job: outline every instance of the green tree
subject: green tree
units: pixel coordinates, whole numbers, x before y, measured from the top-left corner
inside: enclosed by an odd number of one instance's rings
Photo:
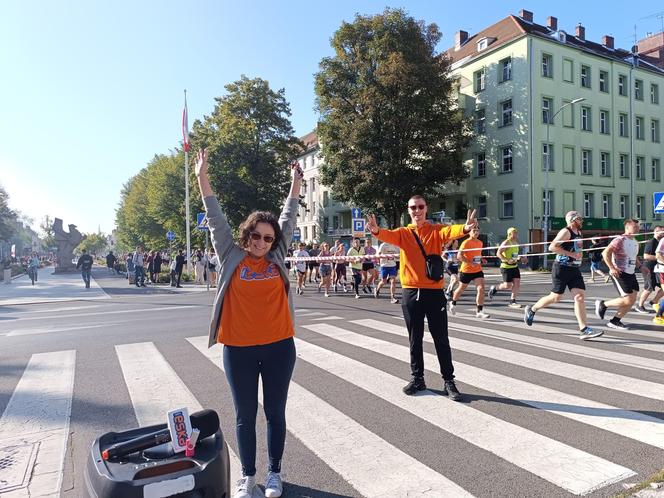
[[[228,95],[217,98],[214,111],[202,121],[196,121],[193,126],[191,142],[194,150],[204,147],[208,147],[211,183],[232,226],[236,227],[252,210],[265,210],[279,212],[287,195],[290,176],[289,162],[303,151],[303,145],[295,136],[289,119],[291,112],[283,89],[272,91],[268,82],[259,78],[252,79],[242,76],[240,80],[225,86]],[[200,202],[192,170],[191,179],[195,198]]]
[[[85,248],[89,254],[97,256],[102,256],[108,245],[108,239],[106,235],[100,232],[96,233],[90,233],[85,235],[85,239],[77,246],[76,250],[79,254]]]
[[[17,214],[9,208],[9,196],[4,188],[0,184],[0,240],[8,240],[16,233],[16,224]]]
[[[458,183],[468,175],[462,163],[462,152],[472,138],[471,126],[455,106],[448,60],[434,51],[441,35],[436,25],[417,21],[402,11],[387,8],[382,14],[371,16],[357,15],[353,23],[343,23],[330,41],[336,55],[322,59],[315,81],[318,109],[321,115],[318,133],[325,162],[321,169],[321,182],[330,187],[337,199],[386,216],[391,226],[397,225],[408,199],[415,194],[435,197],[446,182]]]
[[[53,227],[54,219],[49,216],[50,215],[45,215],[42,219],[39,226],[42,236],[43,243],[45,247],[49,249],[56,245],[55,239],[55,235]]]

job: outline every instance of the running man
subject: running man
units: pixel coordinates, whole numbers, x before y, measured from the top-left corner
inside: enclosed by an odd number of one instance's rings
[[[358,257],[365,255],[364,248],[360,247],[360,238],[355,238],[353,240],[352,247],[347,251],[347,256],[358,258],[350,261],[353,278],[353,287],[356,299],[360,298],[359,292],[360,284],[362,280],[362,276],[363,260]]]
[[[454,240],[447,248],[447,249],[443,254],[443,259],[446,264],[446,272],[450,277],[450,281],[446,290],[445,291],[445,295],[448,301],[452,299],[452,295],[459,281],[458,275],[459,267],[459,262],[457,258],[458,250],[458,240]]]
[[[309,271],[308,282],[312,284],[312,275],[314,278],[314,282],[318,284],[319,278],[319,261],[310,261],[308,264]],[[317,243],[313,243],[312,248],[308,250],[309,256],[313,257],[317,257],[320,252],[319,246]]]
[[[599,274],[605,281],[607,284],[611,276],[604,273],[600,268],[600,264],[603,260],[602,253],[607,244],[601,238],[592,238],[590,247],[588,250],[590,262],[590,278],[591,282],[595,282],[595,273]]]
[[[337,286],[341,285],[343,292],[347,292],[346,285],[346,261],[342,260],[334,264],[333,286],[334,292],[337,293]],[[331,252],[332,252],[333,256],[342,257],[346,255],[346,251],[345,247],[341,242],[341,240],[336,240],[335,245]]]
[[[512,308],[521,308],[521,305],[516,302],[520,287],[520,271],[518,266],[519,262],[527,262],[525,256],[519,256],[518,231],[515,227],[510,227],[507,231],[507,239],[501,243],[497,251],[497,256],[501,262],[500,269],[503,281],[499,286],[490,286],[488,296],[491,301],[499,290],[511,290],[510,303],[507,305]]]
[[[378,273],[375,267],[374,261],[366,259],[362,263],[363,292],[371,294],[373,290],[372,286],[378,278]],[[372,242],[370,237],[365,238],[365,245],[363,248],[365,255],[376,255],[376,249],[372,246]]]
[[[630,329],[621,320],[632,307],[636,301],[639,290],[639,285],[635,273],[635,269],[640,266],[638,255],[639,249],[639,243],[634,237],[640,231],[640,221],[635,219],[628,219],[624,221],[625,233],[613,239],[603,252],[604,261],[607,265],[615,287],[621,296],[608,301],[600,300],[595,300],[595,314],[602,321],[608,308],[618,308],[617,312],[606,325],[611,328],[621,330]]]
[[[456,314],[456,306],[457,302],[470,283],[474,282],[476,289],[476,303],[477,307],[476,318],[486,319],[491,316],[483,311],[485,282],[481,264],[486,264],[486,260],[482,256],[483,243],[479,238],[480,229],[476,227],[469,232],[469,237],[461,243],[457,257],[461,264],[459,278],[460,284],[458,288],[454,291],[452,299],[449,305],[449,311],[452,315]]]
[[[644,289],[639,297],[638,304],[635,309],[638,313],[649,313],[645,307],[646,301],[650,297],[650,305],[654,308],[654,304],[657,303],[664,293],[660,284],[658,272],[654,272],[657,265],[657,259],[656,254],[660,241],[664,235],[664,226],[655,226],[653,237],[645,243],[643,257],[644,259],[642,268],[647,270],[648,274],[644,271],[643,273],[644,279]]]
[[[386,285],[389,280],[390,286],[390,292],[391,298],[390,302],[393,304],[398,304],[399,302],[395,295],[396,285],[397,267],[396,256],[399,254],[400,250],[397,246],[383,241],[379,246],[377,254],[380,255],[391,255],[395,257],[392,259],[381,259],[381,271],[380,273],[381,279],[376,288],[373,296],[378,299],[381,288]]]
[[[548,247],[549,251],[556,253],[556,259],[553,265],[551,274],[552,282],[552,288],[549,294],[541,298],[533,306],[527,305],[524,311],[524,321],[528,326],[532,326],[536,312],[561,300],[568,287],[574,298],[574,310],[579,328],[579,339],[586,340],[601,336],[603,331],[596,331],[587,326],[587,320],[585,304],[585,285],[583,277],[580,271],[580,266],[582,258],[582,242],[578,241],[582,236],[580,231],[583,224],[583,219],[577,211],[569,211],[565,217],[567,226],[559,231],[557,235]]]

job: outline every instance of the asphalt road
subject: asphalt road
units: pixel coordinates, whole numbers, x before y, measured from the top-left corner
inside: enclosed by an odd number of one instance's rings
[[[284,460],[285,496],[335,497],[340,496],[536,496],[557,497],[585,494],[594,497],[608,497],[664,467],[664,329],[651,324],[652,317],[633,313],[623,320],[634,328],[625,332],[607,331],[603,337],[591,342],[578,341],[570,299],[538,314],[533,328],[524,326],[521,310],[506,308],[507,296],[501,293],[485,306],[490,319],[476,320],[469,288],[449,324],[458,385],[466,400],[457,404],[440,395],[442,383],[434,357],[425,357],[429,390],[413,398],[400,393],[409,375],[407,346],[400,306],[364,294],[360,300],[342,293],[326,298],[311,286],[296,298],[298,357],[289,399],[287,448]],[[61,497],[86,496],[82,477],[91,442],[102,433],[132,428],[163,414],[161,403],[195,404],[218,411],[231,450],[237,455],[232,400],[218,359],[219,347],[208,352],[206,346],[212,292],[174,292],[169,288],[138,289],[98,268],[92,273],[105,298],[4,305],[0,297],[0,414],[0,497],[29,496],[21,489],[3,493],[3,450],[14,444],[18,432],[42,405],[62,404],[66,421],[62,428],[47,427],[54,434],[63,433],[62,456],[53,451],[52,461],[63,461],[64,470],[45,474],[44,481],[60,479]],[[526,274],[520,302],[531,303],[549,290],[549,275]],[[257,430],[259,483],[266,468],[265,421],[260,412]],[[588,308],[595,298],[615,295],[609,284],[588,284]],[[589,309],[591,326],[602,326]],[[424,352],[434,354],[433,343],[427,341]]]

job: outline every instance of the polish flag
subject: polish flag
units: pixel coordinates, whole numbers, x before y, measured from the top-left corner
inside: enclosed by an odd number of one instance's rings
[[[186,96],[185,99],[185,105],[183,110],[182,123],[182,128],[184,148],[184,152],[189,152],[190,147],[188,133],[188,113],[187,109]]]

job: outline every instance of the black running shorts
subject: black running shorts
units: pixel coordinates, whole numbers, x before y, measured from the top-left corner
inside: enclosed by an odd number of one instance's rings
[[[554,262],[551,275],[552,281],[552,287],[551,292],[558,294],[563,294],[567,288],[571,289],[579,289],[584,290],[586,289],[584,280],[579,268],[575,266],[564,266]]]

